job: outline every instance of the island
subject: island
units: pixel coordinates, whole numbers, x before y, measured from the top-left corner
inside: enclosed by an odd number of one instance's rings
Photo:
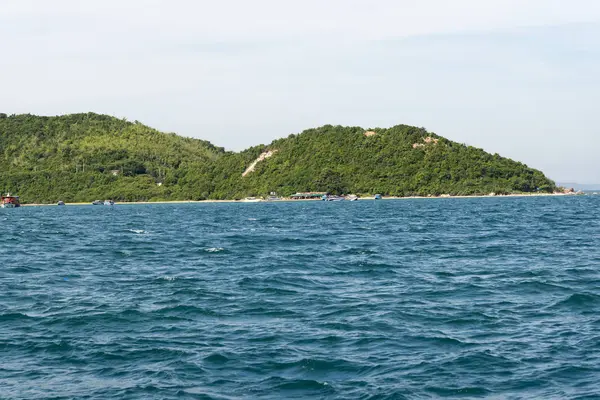
[[[551,193],[557,190],[556,184],[541,172],[522,163],[464,144],[452,141],[420,127],[400,125],[389,128],[368,128],[327,125],[284,137],[266,145],[258,145],[239,152],[228,151],[207,141],[158,131],[141,123],[93,113],[81,113],[60,116],[10,115],[0,114],[0,191],[19,194],[22,203],[88,202],[98,199],[113,199],[120,202],[151,201],[230,200],[267,196],[274,192],[283,197],[306,192],[371,196],[376,194],[399,197],[458,196]]]

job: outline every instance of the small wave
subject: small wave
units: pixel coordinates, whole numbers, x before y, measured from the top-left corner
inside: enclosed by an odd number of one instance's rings
[[[208,309],[203,308],[194,306],[186,305],[177,305],[175,306],[167,307],[155,310],[151,314],[160,315],[168,315],[172,316],[181,317],[193,315],[212,316],[217,316],[217,313]]]
[[[579,309],[584,309],[596,306],[600,303],[600,296],[592,294],[581,293],[573,294],[567,298],[554,304],[554,307],[565,307]]]
[[[444,397],[453,396],[461,396],[459,397],[468,396],[484,396],[492,393],[487,389],[482,387],[472,387],[454,388],[432,387],[427,387],[426,390],[436,395]]]
[[[56,352],[61,353],[71,351],[75,349],[75,347],[70,343],[66,340],[60,340],[58,341],[46,344],[43,346],[43,350],[49,352]]]
[[[206,249],[205,248],[205,252],[212,253],[216,253],[224,251],[224,248],[218,247],[214,247]]]
[[[296,318],[300,315],[295,311],[287,309],[276,308],[272,306],[266,307],[259,306],[254,308],[249,308],[243,313],[247,316],[252,316],[264,318],[268,317],[271,318]]]
[[[16,312],[18,313],[14,313],[0,314],[0,321],[4,322],[6,321],[23,320],[32,318],[25,314]]]
[[[217,353],[214,353],[204,358],[204,361],[207,362],[214,364],[224,364],[228,362],[229,358],[221,354]]]
[[[496,319],[481,313],[478,313],[474,315],[466,315],[462,317],[456,318],[451,318],[443,322],[446,323],[444,324],[460,327],[475,325],[480,325],[493,322]]]
[[[101,312],[82,315],[76,315],[78,314],[50,318],[46,319],[45,325],[64,326],[71,328],[85,326],[92,324],[101,324],[105,326],[110,324],[131,323],[137,322],[148,318],[147,315],[139,311],[132,309],[126,309],[118,312]]]
[[[275,390],[296,391],[301,391],[303,392],[308,391],[312,392],[315,391],[332,390],[327,382],[320,382],[315,380],[303,379],[296,379],[292,380],[286,380],[282,382],[275,386]]]
[[[254,277],[244,277],[238,281],[238,285],[243,286],[251,286],[260,289],[264,289],[268,287],[276,287],[285,290],[295,290],[291,288],[297,288],[304,290],[322,288],[327,288],[327,285],[308,278],[297,276],[291,277],[264,278]]]
[[[457,339],[449,337],[414,337],[415,340],[419,340],[427,343],[442,347],[463,347],[472,346],[471,343],[461,341]]]
[[[538,281],[524,281],[517,283],[518,290],[527,290],[536,293],[547,293],[551,291],[559,292],[560,291],[564,292],[569,290],[569,287],[559,285],[554,283]]]
[[[328,360],[307,358],[309,359],[303,359],[290,364],[290,366],[300,367],[302,369],[309,371],[315,371],[319,373],[327,373],[331,372],[338,373],[343,371],[348,372],[357,372],[361,370],[363,366],[341,359],[334,359]]]
[[[257,288],[256,290],[267,294],[284,295],[297,295],[299,291],[295,290],[292,290],[283,288],[271,287],[265,287],[263,288]]]
[[[139,229],[128,229],[129,232],[137,234],[146,234],[147,232],[145,230]]]
[[[344,249],[339,251],[339,253],[353,255],[370,255],[377,254],[377,251],[372,249],[366,248],[360,248],[352,247],[350,248]]]
[[[27,266],[17,266],[19,267],[15,267],[9,268],[9,271],[15,273],[21,274],[39,272],[37,271],[41,271],[41,269]]]
[[[118,250],[114,253],[120,257],[128,257],[132,255],[133,254],[132,251],[123,249],[124,250]]]

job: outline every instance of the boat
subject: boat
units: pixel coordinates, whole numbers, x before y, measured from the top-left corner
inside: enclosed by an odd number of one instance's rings
[[[244,202],[261,202],[262,200],[262,199],[254,197],[247,197],[242,200]]]
[[[103,202],[100,200],[96,200],[92,202],[92,205],[103,205]]]
[[[103,205],[108,206],[113,206],[115,204],[113,200],[105,200],[103,204]]]
[[[382,199],[382,195],[380,194],[375,194],[374,199],[375,200],[380,200]]]
[[[264,200],[269,201],[278,201],[282,200],[277,194],[276,192],[271,192],[269,196]]]
[[[266,199],[266,201],[278,201],[283,200],[280,197],[276,196],[268,196]]]
[[[347,198],[349,201],[356,201],[358,200],[358,196],[356,195],[348,195]]]
[[[342,201],[346,199],[342,196],[334,195],[326,195],[328,196],[324,196],[323,200],[328,201]]]
[[[20,205],[19,196],[13,196],[9,193],[8,193],[4,196],[0,196],[0,207],[3,208],[13,208],[20,207]]]
[[[62,201],[58,201],[57,204],[59,206],[63,206],[66,204]]]

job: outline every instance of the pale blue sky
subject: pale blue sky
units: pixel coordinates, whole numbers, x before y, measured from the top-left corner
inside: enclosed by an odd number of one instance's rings
[[[92,111],[140,121],[165,131],[202,138],[235,151],[322,124],[333,124],[386,127],[403,123],[423,126],[443,136],[516,159],[540,169],[557,181],[600,182],[600,171],[596,158],[600,145],[598,106],[600,100],[600,2],[589,0],[419,0],[313,0],[293,1],[271,0],[229,0],[215,1],[169,0],[85,1],[69,0],[0,0],[0,77],[1,81],[0,112],[50,115]]]

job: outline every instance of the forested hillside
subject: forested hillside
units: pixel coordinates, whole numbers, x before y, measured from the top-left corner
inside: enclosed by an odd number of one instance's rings
[[[89,113],[52,117],[41,117],[30,115],[20,115],[0,118],[0,190],[17,192],[25,202],[53,202],[57,199],[68,201],[89,201],[94,199],[113,198],[128,201],[171,198],[178,199],[198,198],[203,194],[208,197],[212,184],[210,179],[199,179],[199,175],[188,176],[188,171],[203,171],[225,152],[222,148],[218,148],[206,141],[162,133],[136,122],[131,122],[104,115]]]
[[[452,194],[456,195],[546,191],[552,191],[556,185],[540,172],[517,162],[448,140],[420,128],[402,125],[387,129],[366,130],[356,127],[324,126],[237,153],[228,152],[205,141],[159,132],[138,122],[130,122],[108,116],[90,113],[51,117],[41,117],[30,115],[0,115],[0,190],[18,193],[24,202],[87,201],[109,198],[121,201],[150,200],[171,200],[230,199],[264,195],[274,190],[283,196],[299,191],[328,191],[334,193],[382,194],[399,196]],[[242,177],[243,172],[262,155],[255,168]]]
[[[492,155],[480,149],[453,142],[419,128],[403,125],[386,129],[376,129],[368,131],[358,127],[325,126],[275,141],[268,146],[255,147],[238,154],[228,154],[217,161],[217,168],[220,172],[214,195],[221,198],[238,197],[246,193],[257,195],[273,191],[286,195],[299,191],[327,191],[338,194],[347,193],[377,193],[400,196],[453,194],[459,195],[488,194],[492,192],[502,194],[517,192],[552,192],[556,185],[539,171],[529,168],[525,165],[497,155]],[[244,167],[266,150],[274,152],[271,157],[257,164],[255,170],[244,177],[240,176]]]

